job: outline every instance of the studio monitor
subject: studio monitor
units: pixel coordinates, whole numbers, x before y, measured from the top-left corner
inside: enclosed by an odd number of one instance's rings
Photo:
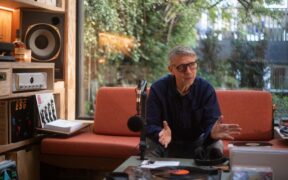
[[[21,17],[20,26],[22,33],[22,39],[27,47],[25,48],[31,49],[32,54],[31,56],[33,62],[51,62],[55,63],[55,79],[59,80],[63,79],[64,73],[64,65],[63,67],[64,59],[64,51],[63,47],[64,39],[64,25],[65,17],[63,13],[47,12],[32,10],[22,9],[20,17]]]

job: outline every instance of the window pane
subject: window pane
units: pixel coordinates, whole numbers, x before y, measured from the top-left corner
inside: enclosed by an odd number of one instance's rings
[[[103,86],[136,86],[137,81],[143,79],[148,81],[149,85],[154,81],[167,73],[167,54],[170,48],[180,44],[194,47],[198,55],[199,63],[198,74],[211,82],[215,88],[238,89],[244,88],[249,89],[267,90],[273,92],[273,100],[278,107],[275,119],[288,114],[288,101],[286,96],[288,88],[288,52],[288,42],[287,3],[274,5],[254,3],[251,9],[234,1],[222,1],[218,3],[211,1],[161,1],[150,0],[142,1],[99,1],[83,0],[84,13],[82,26],[83,30],[81,34],[83,46],[79,46],[80,57],[78,65],[79,70],[78,93],[78,117],[92,117],[94,113],[94,103],[97,90]]]

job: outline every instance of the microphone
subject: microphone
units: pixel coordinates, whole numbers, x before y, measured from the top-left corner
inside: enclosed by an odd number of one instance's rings
[[[140,117],[136,115],[133,116],[128,119],[127,125],[129,129],[130,130],[134,132],[138,132],[141,131],[144,125],[142,120],[141,117]]]

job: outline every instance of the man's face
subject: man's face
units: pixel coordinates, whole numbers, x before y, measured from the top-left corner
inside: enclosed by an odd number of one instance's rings
[[[197,66],[196,57],[190,56],[175,56],[171,61],[171,63],[168,68],[171,74],[175,76],[176,80],[177,86],[183,86],[187,87],[192,85],[196,77],[197,70]]]

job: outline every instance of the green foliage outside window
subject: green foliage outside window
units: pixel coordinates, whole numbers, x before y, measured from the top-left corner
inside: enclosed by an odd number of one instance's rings
[[[167,73],[167,54],[171,48],[177,45],[187,45],[195,48],[203,55],[199,57],[199,74],[212,83],[215,87],[242,88],[253,88],[262,89],[265,83],[263,77],[267,70],[268,65],[264,57],[264,51],[267,46],[267,42],[263,40],[255,42],[250,42],[244,41],[240,38],[232,41],[233,49],[231,59],[222,59],[218,58],[218,53],[222,50],[217,39],[218,31],[213,31],[204,39],[199,38],[196,25],[201,18],[202,12],[208,14],[209,19],[212,23],[216,22],[219,12],[221,12],[223,23],[228,22],[235,17],[235,13],[231,9],[231,1],[219,0],[221,1],[207,0],[141,0],[84,0],[85,17],[84,30],[84,55],[83,86],[90,88],[89,83],[94,82],[94,87],[98,88],[102,86],[118,86],[135,85],[138,79],[145,79],[150,83]],[[269,16],[278,17],[277,12],[270,11],[264,7],[263,0],[250,1],[238,0],[237,17],[240,25],[238,27],[239,36],[245,36],[245,32],[242,25],[248,22],[255,25],[255,19],[260,18],[264,15]],[[129,48],[129,53],[124,54],[118,51],[111,50],[111,48],[99,45],[99,38],[101,33],[106,33],[125,37],[132,38],[134,42],[134,48]],[[94,100],[88,99],[86,105],[87,113],[91,113],[93,109],[91,105]],[[276,3],[282,0],[270,0],[271,3]],[[221,31],[222,33],[229,30],[224,27]],[[217,6],[223,2],[222,9]],[[261,24],[257,25],[261,30]],[[199,48],[198,44],[203,44]]]
[[[288,117],[288,98],[287,94],[273,94],[273,103],[275,104],[276,108],[274,115],[274,118],[275,122],[280,122],[278,121],[282,118],[280,117]]]

